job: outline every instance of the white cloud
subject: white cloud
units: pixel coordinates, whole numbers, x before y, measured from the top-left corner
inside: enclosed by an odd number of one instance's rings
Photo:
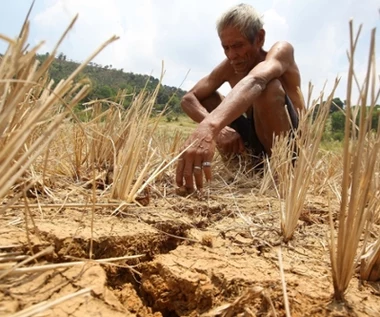
[[[266,30],[266,34],[265,47],[269,48],[276,42],[280,40],[288,40],[288,36],[289,26],[287,22],[286,17],[282,16],[274,9],[270,9],[265,11],[263,15],[264,25],[264,29]]]

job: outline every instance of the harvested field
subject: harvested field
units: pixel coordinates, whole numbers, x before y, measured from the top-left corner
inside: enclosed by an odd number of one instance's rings
[[[360,125],[353,124],[349,98],[346,106],[347,126],[343,145],[333,151],[323,151],[320,142],[333,94],[328,95],[314,118],[312,112],[319,100],[314,100],[294,136],[300,153],[296,164],[292,164],[289,140],[278,140],[271,163],[267,160],[262,174],[253,173],[243,159],[231,168],[217,156],[213,162],[213,181],[200,192],[181,196],[174,183],[175,165],[186,132],[159,125],[160,116],[153,117],[151,113],[158,90],[136,94],[130,107],[123,108],[124,93],[120,92],[118,100],[98,100],[84,104],[87,120],[81,121],[75,107],[89,91],[87,80],[73,81],[88,60],[68,79],[55,86],[48,80],[47,71],[56,51],[41,65],[35,65],[34,50],[24,51],[29,26],[26,22],[18,40],[8,39],[10,48],[0,60],[0,131],[0,316],[140,316],[205,316],[380,316],[380,310],[380,235],[380,163],[379,159],[380,132],[368,129],[371,112],[363,109],[373,109],[380,94],[370,58],[367,76],[361,91],[373,92],[371,101],[363,92]],[[89,60],[116,38],[112,37]],[[355,77],[350,62],[350,81]],[[375,56],[372,44],[369,57]]]
[[[379,283],[361,282],[356,273],[346,295],[347,303],[340,305],[332,302],[332,283],[328,243],[328,203],[324,196],[309,196],[298,225],[298,229],[293,240],[287,244],[282,244],[278,214],[279,204],[277,199],[249,193],[253,188],[241,188],[229,196],[221,194],[204,198],[180,198],[173,191],[164,198],[152,197],[147,207],[125,206],[112,215],[116,208],[109,207],[109,202],[99,202],[95,210],[92,250],[94,260],[126,256],[141,256],[134,259],[118,261],[114,264],[103,264],[92,261],[79,265],[22,274],[15,271],[2,281],[1,306],[1,315],[7,316],[41,302],[54,300],[85,288],[93,289],[87,294],[64,302],[44,311],[45,316],[89,316],[93,314],[104,316],[196,316],[211,314],[213,309],[224,308],[226,316],[285,316],[284,300],[279,265],[279,249],[281,249],[284,275],[287,287],[287,293],[292,316],[378,316],[380,309],[380,294]],[[84,206],[70,207],[71,201],[59,208],[43,207],[50,202],[43,194],[29,200],[30,205],[40,204],[40,208],[30,208],[36,227],[26,234],[22,208],[9,208],[1,219],[0,240],[2,262],[6,262],[8,256],[35,254],[53,245],[53,252],[39,259],[38,266],[56,263],[68,263],[88,258],[91,242],[91,211],[80,198],[74,196],[69,199]]]

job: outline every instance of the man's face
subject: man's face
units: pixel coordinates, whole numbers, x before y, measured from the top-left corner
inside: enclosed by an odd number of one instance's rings
[[[243,73],[247,74],[255,65],[259,53],[259,49],[255,43],[251,43],[247,38],[243,36],[237,28],[233,27],[225,27],[220,34],[220,38],[223,49],[226,56],[230,62],[236,73]]]

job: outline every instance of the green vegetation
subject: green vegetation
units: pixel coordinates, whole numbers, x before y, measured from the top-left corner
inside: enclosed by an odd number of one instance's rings
[[[146,88],[150,92],[154,92],[160,80],[152,76],[136,74],[131,72],[124,72],[123,69],[116,69],[109,65],[101,65],[90,62],[83,71],[76,79],[79,81],[87,77],[91,82],[92,90],[82,103],[98,99],[104,99],[115,100],[119,91],[124,90],[128,96],[125,100],[123,105],[126,109],[132,104],[132,96],[137,95],[142,89]],[[173,120],[181,114],[183,114],[180,104],[180,100],[187,91],[174,87],[162,85],[159,90],[156,100],[156,104],[153,110],[154,113],[160,112],[167,104],[168,120]],[[61,80],[68,77],[79,65],[80,63],[67,59],[66,55],[60,53],[53,61],[49,69],[49,76],[53,79],[56,85]],[[41,63],[49,57],[49,53],[36,56]]]
[[[330,110],[329,116],[324,133],[323,138],[324,143],[327,142],[331,142],[336,143],[336,141],[340,142],[344,139],[345,119],[345,103],[339,98],[334,98]],[[380,105],[376,105],[373,110],[371,122],[369,125],[370,129],[377,130],[379,121],[380,111]],[[361,106],[352,106],[352,111],[355,118],[355,122],[358,127],[359,124]],[[315,110],[314,115],[316,115],[320,105],[317,105]],[[367,107],[367,111],[369,111],[369,107]]]

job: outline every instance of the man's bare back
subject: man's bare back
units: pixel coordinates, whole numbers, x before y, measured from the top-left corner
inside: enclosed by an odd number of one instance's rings
[[[289,131],[291,127],[284,105],[293,112],[293,117],[305,109],[300,94],[300,74],[294,59],[293,47],[288,42],[278,42],[267,52],[263,50],[265,35],[260,19],[252,7],[245,5],[238,5],[226,13],[220,20],[218,24],[218,32],[224,52],[227,58],[221,63],[208,75],[200,80],[184,97],[181,105],[186,113],[194,120],[200,123],[195,131],[184,144],[184,148],[194,144],[183,153],[177,167],[176,180],[178,186],[184,186],[191,192],[194,188],[194,178],[197,188],[201,188],[203,184],[203,172],[207,180],[211,180],[211,163],[214,153],[216,144],[221,148],[229,149],[233,153],[241,153],[244,149],[242,130],[232,128],[228,126],[240,119],[244,112],[253,116],[252,126],[261,150],[270,156],[274,136]],[[224,99],[218,97],[217,89],[225,82],[229,83],[233,90]],[[242,19],[247,20],[241,24]]]

